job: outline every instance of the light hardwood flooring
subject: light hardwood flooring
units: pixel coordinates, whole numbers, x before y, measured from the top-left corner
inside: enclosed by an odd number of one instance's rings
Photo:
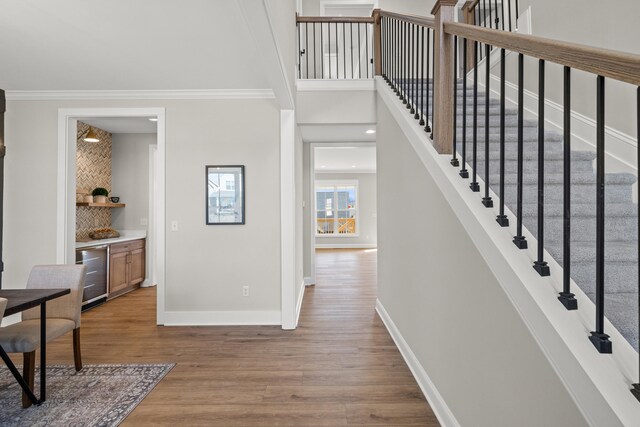
[[[317,254],[317,286],[306,288],[299,326],[295,331],[284,331],[275,326],[199,327],[156,327],[155,322],[155,288],[140,289],[82,314],[82,361],[87,364],[176,362],[176,366],[128,417],[122,425],[292,426],[403,425],[435,426],[439,424],[383,324],[374,310],[376,295],[376,252],[359,250],[319,250]],[[71,334],[48,345],[49,364],[73,364]]]

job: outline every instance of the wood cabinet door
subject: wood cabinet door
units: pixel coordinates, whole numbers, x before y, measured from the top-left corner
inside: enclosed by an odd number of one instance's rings
[[[130,274],[129,285],[133,285],[137,284],[141,282],[145,279],[145,249],[141,247],[140,249],[136,249],[130,252]]]
[[[128,252],[124,252],[120,253],[110,255],[109,274],[109,293],[114,293],[128,286],[129,285],[128,274]]]

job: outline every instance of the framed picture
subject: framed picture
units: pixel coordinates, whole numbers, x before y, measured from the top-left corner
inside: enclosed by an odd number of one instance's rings
[[[245,207],[244,166],[223,166],[209,165],[205,167],[206,177],[206,225],[238,225],[245,224]]]

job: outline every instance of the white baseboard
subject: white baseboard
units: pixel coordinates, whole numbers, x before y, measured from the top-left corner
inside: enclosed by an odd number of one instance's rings
[[[623,172],[636,173],[635,161],[636,157],[637,140],[631,136],[609,126],[605,126],[606,146],[606,151],[609,158],[614,163],[608,162],[607,170],[613,172]],[[571,131],[573,147],[578,150],[596,150],[596,120],[572,110],[571,119]],[[546,98],[545,103],[545,129],[563,133],[564,111],[563,106]],[[537,93],[524,89],[524,105],[525,117],[537,118],[538,98]],[[505,82],[506,92],[505,98],[508,107],[517,108],[518,85],[510,82]],[[491,92],[496,97],[500,96],[499,88],[500,82],[499,76],[491,74]],[[478,87],[484,89],[484,79],[479,76]]]
[[[376,310],[391,336],[426,398],[431,408],[442,426],[447,427],[461,426],[460,425],[433,383],[419,361],[385,309],[380,300],[376,300]]]
[[[377,248],[377,244],[361,243],[329,243],[325,244],[317,244],[314,246],[318,249],[368,249]]]
[[[174,311],[166,311],[164,314],[164,326],[204,326],[223,325],[227,326],[244,325],[281,325],[281,311],[271,310],[273,311]]]
[[[299,320],[299,316],[300,316],[303,299],[306,285],[305,285],[304,281],[302,282],[300,286],[300,290],[297,298],[296,311],[296,323],[295,321],[296,327],[297,327]]]
[[[155,282],[154,284],[150,279],[145,279],[140,286],[143,288],[152,287],[156,286]]]
[[[315,279],[311,277],[304,277],[304,282],[305,286],[310,286],[315,285]]]

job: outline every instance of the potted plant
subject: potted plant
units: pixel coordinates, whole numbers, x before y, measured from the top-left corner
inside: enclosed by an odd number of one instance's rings
[[[105,203],[107,202],[108,190],[104,188],[100,187],[97,188],[96,188],[92,191],[92,195],[95,203]]]

